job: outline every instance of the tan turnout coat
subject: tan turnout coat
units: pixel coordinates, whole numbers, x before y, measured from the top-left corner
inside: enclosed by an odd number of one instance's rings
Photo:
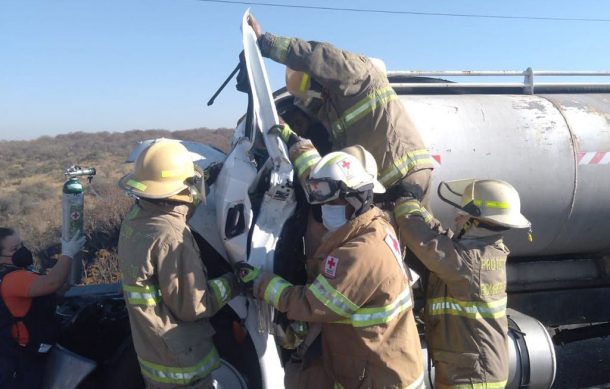
[[[255,293],[273,305],[280,311],[288,313],[288,319],[322,323],[322,358],[325,371],[335,383],[345,388],[414,388],[423,385],[423,364],[420,344],[412,310],[413,304],[411,290],[400,255],[394,230],[380,210],[373,208],[327,235],[310,263],[317,263],[317,277],[307,286],[293,286],[281,278],[270,273],[265,273],[255,287]]]
[[[209,375],[221,362],[212,340],[214,330],[208,319],[233,297],[235,289],[235,279],[232,273],[215,279],[208,280],[198,247],[193,236],[186,223],[188,210],[186,205],[159,204],[144,200],[138,200],[125,219],[121,227],[118,254],[125,299],[130,321],[132,337],[142,371],[148,387],[166,388],[180,386],[208,387],[210,379]]]
[[[416,171],[433,168],[433,161],[422,140],[420,135],[388,81],[386,75],[380,72],[366,56],[358,55],[336,48],[331,44],[277,36],[266,32],[258,41],[262,54],[294,70],[306,72],[324,88],[324,102],[319,111],[309,113],[321,121],[330,132],[334,150],[353,145],[360,144],[374,156],[380,169],[379,180],[387,189],[402,178]]]
[[[425,316],[428,345],[435,367],[435,387],[478,388],[503,388],[506,384],[508,373],[508,364],[506,302],[506,261],[509,251],[503,243],[502,236],[487,230],[473,229],[457,241],[440,231],[440,225],[416,200],[412,200],[410,212],[398,221],[407,245],[431,272],[428,283]]]

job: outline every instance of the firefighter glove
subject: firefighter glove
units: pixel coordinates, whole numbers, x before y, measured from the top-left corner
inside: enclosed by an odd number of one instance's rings
[[[66,240],[62,239],[61,250],[61,255],[73,258],[83,249],[86,239],[82,234],[79,232],[73,236],[70,240]]]
[[[390,201],[396,201],[399,199],[416,199],[421,201],[424,195],[423,190],[419,185],[412,183],[404,178],[398,182],[394,185],[386,192],[389,197]]]
[[[307,336],[308,332],[308,327],[306,322],[296,321],[290,323],[286,328],[284,332],[284,336],[281,337],[281,346],[286,349],[292,350],[296,348],[301,345]]]
[[[284,142],[284,143],[288,144],[290,140],[293,136],[297,137],[297,134],[292,130],[288,124],[277,124],[272,126],[269,130],[269,134],[274,134],[280,137]]]
[[[248,293],[252,293],[254,284],[257,279],[261,274],[261,269],[253,266],[244,261],[235,264],[235,270],[238,280],[240,284]]]

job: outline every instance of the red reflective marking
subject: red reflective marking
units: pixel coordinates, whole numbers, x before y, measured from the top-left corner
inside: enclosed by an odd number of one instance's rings
[[[597,152],[590,162],[588,163],[592,164],[596,164],[599,163],[606,153],[604,152]]]
[[[432,156],[439,165],[441,164],[441,155],[432,155]]]

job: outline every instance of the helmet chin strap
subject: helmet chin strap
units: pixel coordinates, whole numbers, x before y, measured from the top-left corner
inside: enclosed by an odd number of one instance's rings
[[[479,224],[479,219],[469,218],[464,224],[457,237],[458,240],[462,238],[464,234],[465,234],[471,229],[478,226]]]
[[[370,209],[373,203],[373,190],[368,190],[363,192],[352,192],[345,196],[345,200],[356,210],[353,214],[350,219],[352,219],[364,213]]]

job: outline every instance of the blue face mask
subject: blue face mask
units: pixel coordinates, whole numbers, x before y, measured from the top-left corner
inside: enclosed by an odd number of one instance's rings
[[[341,227],[347,223],[347,219],[345,215],[346,211],[346,205],[321,205],[323,225],[330,231],[334,231]]]

